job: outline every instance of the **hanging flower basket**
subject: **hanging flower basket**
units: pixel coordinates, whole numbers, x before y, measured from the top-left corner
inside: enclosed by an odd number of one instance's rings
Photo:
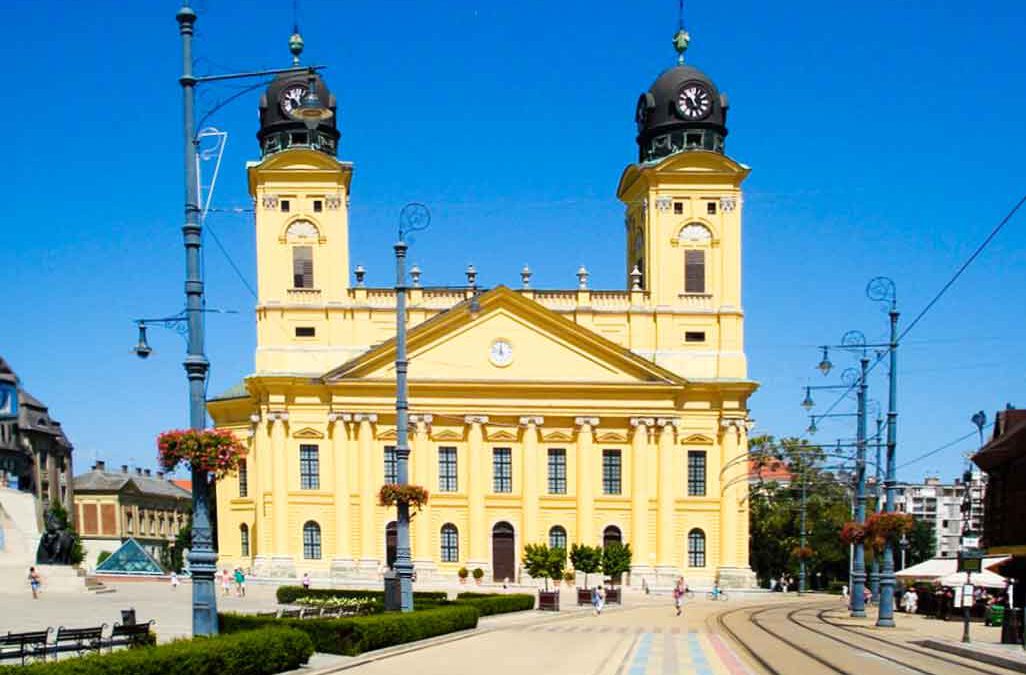
[[[854,522],[848,522],[843,525],[840,535],[843,542],[850,545],[863,543],[867,536],[867,530],[865,525]]]
[[[242,442],[230,431],[217,429],[199,430],[168,430],[157,437],[158,460],[162,468],[167,471],[173,471],[181,464],[185,464],[188,468],[207,471],[220,478],[238,469],[241,461],[247,452]]]
[[[380,488],[379,495],[379,505],[384,506],[394,506],[400,503],[406,503],[418,512],[427,504],[429,495],[428,491],[424,488],[417,485],[403,484],[385,484]]]
[[[899,537],[903,534],[909,534],[913,529],[916,522],[912,514],[891,512],[891,513],[882,512],[871,515],[867,520],[866,527],[872,536],[885,542]]]
[[[799,547],[794,548],[791,553],[793,557],[799,560],[807,560],[813,557],[814,553],[811,547]]]

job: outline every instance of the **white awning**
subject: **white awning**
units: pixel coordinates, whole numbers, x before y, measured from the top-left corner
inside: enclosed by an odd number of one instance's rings
[[[919,579],[930,580],[939,580],[942,584],[951,586],[964,584],[965,574],[957,572],[957,558],[935,558],[904,569],[896,573],[897,578],[909,580]],[[982,565],[984,572],[972,574],[972,583],[990,587],[1003,587],[1005,578],[987,569],[992,566],[996,565],[1008,558],[1007,556],[992,556],[984,558]],[[946,580],[950,577],[953,582],[950,583]],[[959,575],[962,581],[956,580]]]

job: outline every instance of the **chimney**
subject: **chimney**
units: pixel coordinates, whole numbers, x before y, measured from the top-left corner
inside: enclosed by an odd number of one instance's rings
[[[128,473],[128,465],[124,464],[121,466],[122,473]]]
[[[105,462],[102,460],[97,460],[93,466],[93,470],[100,471],[105,471]]]
[[[164,472],[159,470],[156,473],[156,478],[161,481],[164,477]]]
[[[143,475],[143,471],[142,468],[138,467],[135,468],[136,474],[137,476],[141,476]]]
[[[147,469],[144,470],[144,474],[146,477],[150,477],[151,475],[151,470],[147,468]]]

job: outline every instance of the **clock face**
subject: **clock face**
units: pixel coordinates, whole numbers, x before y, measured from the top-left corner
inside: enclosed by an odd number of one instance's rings
[[[710,114],[712,107],[712,99],[707,89],[702,84],[691,82],[682,86],[679,92],[676,107],[679,114],[686,119],[695,120],[703,119]]]
[[[513,356],[513,350],[511,345],[506,339],[500,339],[492,342],[489,352],[489,358],[492,364],[501,367],[507,366],[512,362]]]
[[[294,109],[298,107],[301,103],[303,98],[307,92],[307,87],[303,85],[297,84],[288,87],[280,93],[280,106],[283,112],[287,115],[291,115]]]

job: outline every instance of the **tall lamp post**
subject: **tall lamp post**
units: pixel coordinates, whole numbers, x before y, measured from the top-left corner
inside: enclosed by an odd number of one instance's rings
[[[400,485],[408,484],[408,461],[410,452],[408,442],[408,361],[406,351],[406,255],[408,247],[406,235],[426,228],[430,222],[430,212],[423,204],[409,203],[401,211],[397,242],[394,246],[396,261],[396,282],[395,286],[396,300],[396,441],[397,479]],[[400,499],[397,503],[397,540],[395,570],[398,578],[400,594],[400,609],[404,612],[413,612],[413,599],[412,584],[413,568],[410,548],[409,503]]]
[[[155,324],[174,329],[186,338],[187,353],[184,363],[189,387],[189,411],[190,429],[201,430],[207,427],[205,392],[209,363],[205,355],[204,316],[204,290],[200,253],[202,229],[197,160],[199,139],[196,133],[195,89],[200,83],[247,78],[264,78],[272,75],[307,72],[312,79],[318,67],[299,67],[207,76],[193,76],[192,42],[197,14],[186,4],[176,14],[182,45],[182,75],[179,79],[183,94],[185,221],[182,229],[186,256],[185,309],[180,315],[158,319],[141,319],[136,322],[139,329],[139,341],[134,350],[140,358],[147,358],[152,351],[146,340],[146,326]],[[192,540],[188,557],[193,589],[193,635],[215,635],[218,629],[216,596],[214,584],[217,556],[214,546],[208,501],[210,492],[208,472],[193,468],[192,473]],[[319,102],[314,87],[310,87],[301,104],[295,108],[293,115],[312,128],[333,113]],[[302,49],[302,41],[296,33],[290,42],[295,64]],[[237,97],[233,95],[209,111],[208,116]]]

